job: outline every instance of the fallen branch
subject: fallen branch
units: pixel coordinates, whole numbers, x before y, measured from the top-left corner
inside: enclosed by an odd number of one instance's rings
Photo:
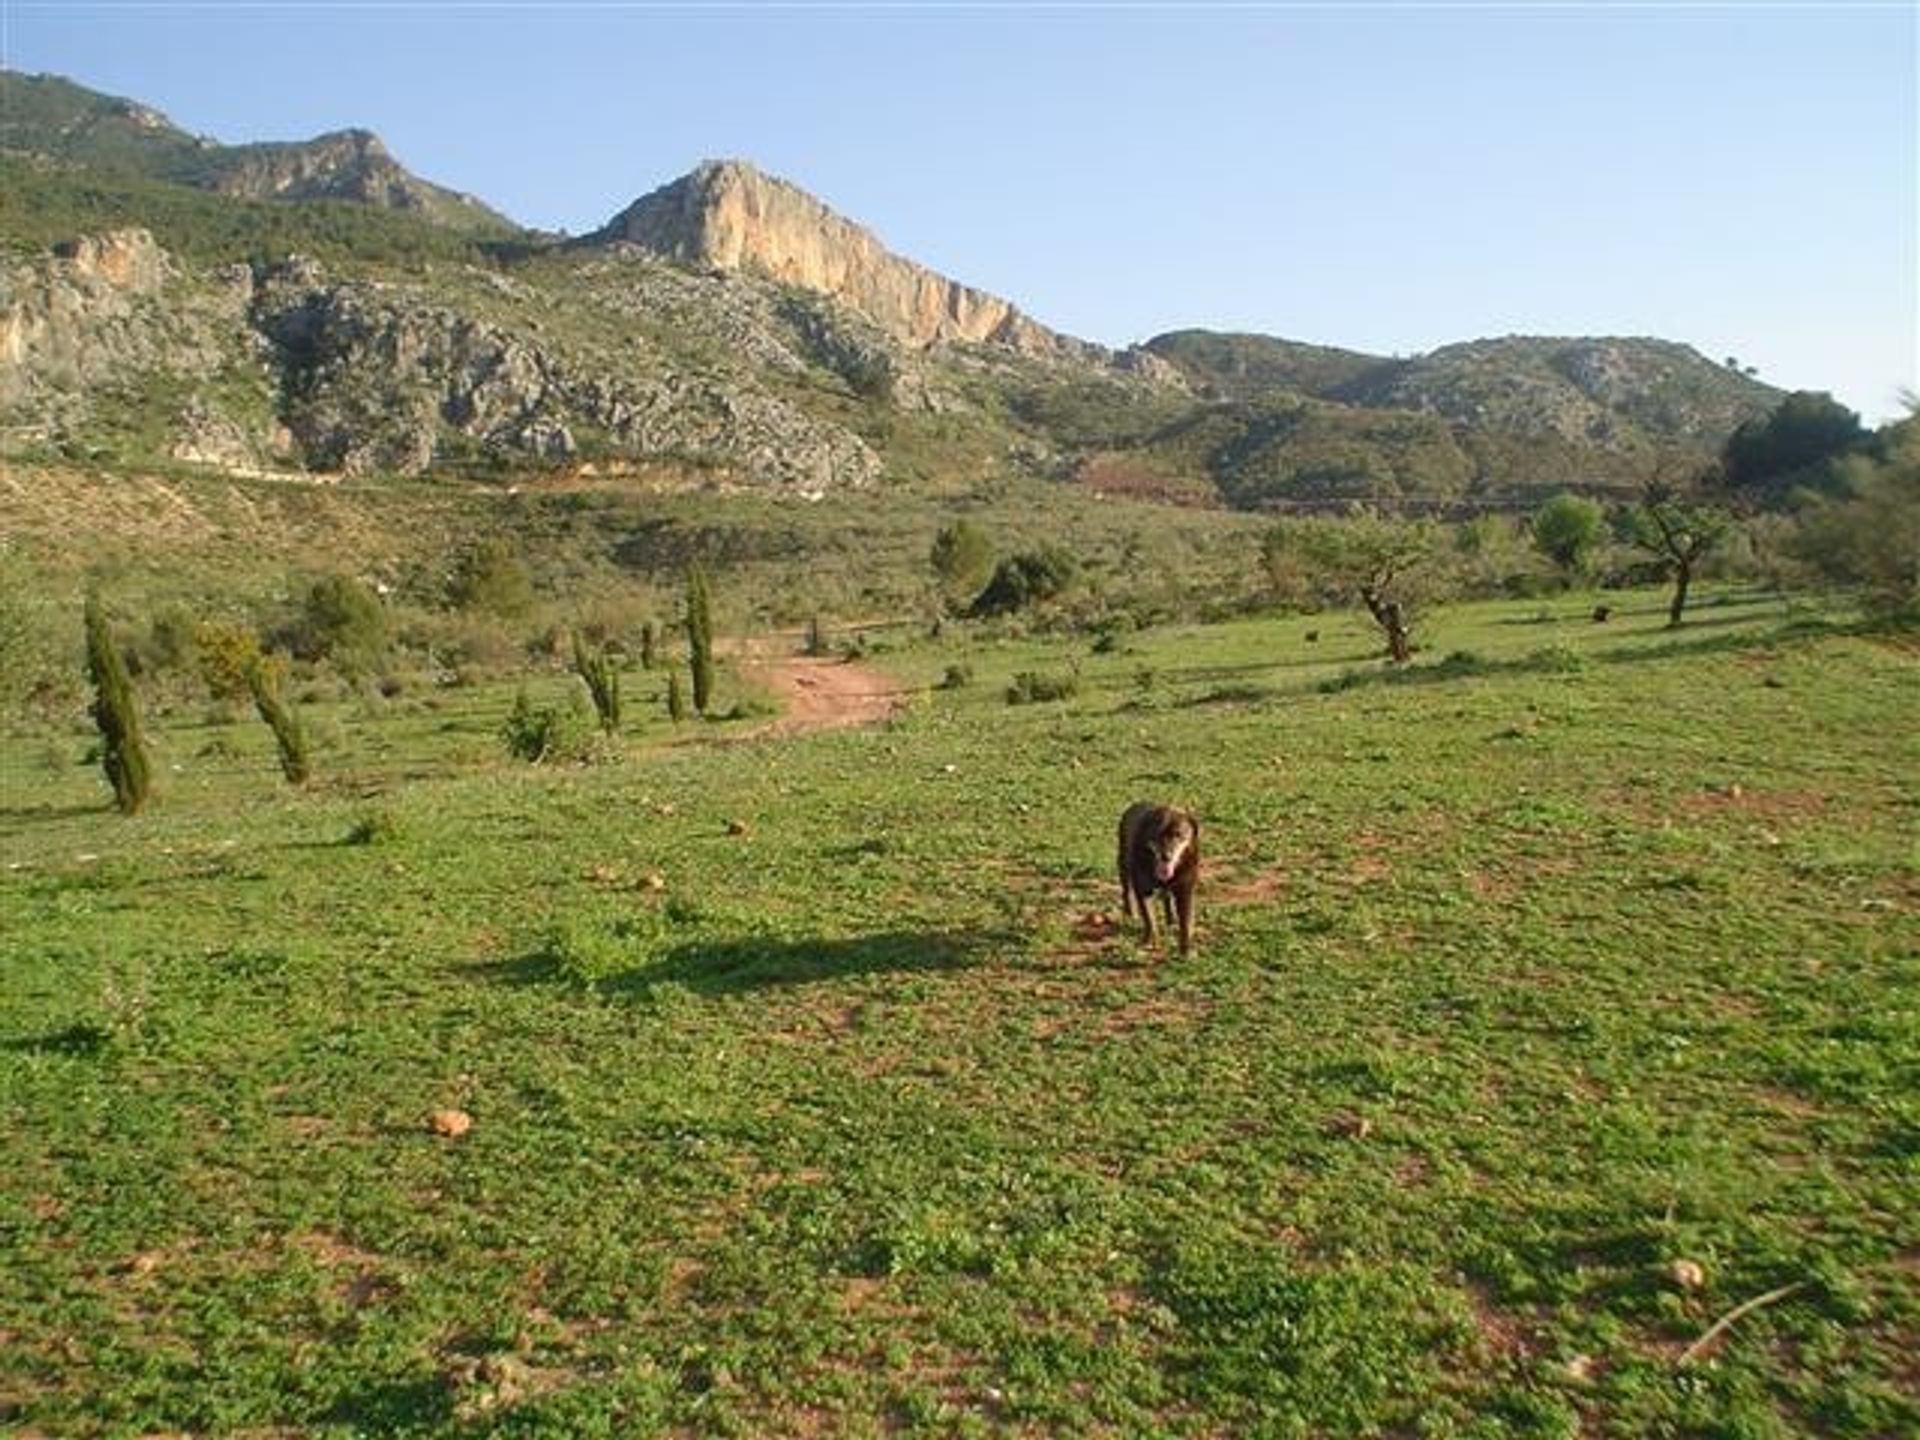
[[[1722,1316],[1676,1359],[1676,1367],[1685,1367],[1700,1357],[1729,1328],[1740,1319],[1750,1313],[1784,1299],[1805,1288],[1808,1282],[1800,1281],[1783,1286],[1750,1299],[1735,1307]]]

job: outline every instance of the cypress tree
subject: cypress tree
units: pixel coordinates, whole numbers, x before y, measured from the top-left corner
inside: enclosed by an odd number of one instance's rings
[[[696,561],[688,570],[687,589],[687,622],[693,706],[703,716],[707,714],[713,691],[714,671],[709,589],[704,571]]]
[[[666,700],[668,712],[671,720],[678,725],[686,716],[686,704],[678,668],[669,671],[669,679]]]
[[[247,686],[258,713],[274,734],[284,778],[293,785],[304,785],[311,776],[311,750],[307,735],[297,713],[284,699],[281,684],[285,662],[276,656],[255,655],[246,668]]]
[[[88,672],[96,693],[91,712],[101,735],[101,760],[120,812],[130,815],[138,812],[148,799],[151,787],[151,764],[142,734],[130,679],[123,657],[113,643],[110,627],[97,595],[88,595],[84,613]]]

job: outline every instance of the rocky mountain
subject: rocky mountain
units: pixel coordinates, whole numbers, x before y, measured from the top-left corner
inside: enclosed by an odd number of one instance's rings
[[[456,231],[503,236],[518,233],[519,227],[472,196],[439,187],[417,177],[393,159],[377,135],[355,128],[294,142],[264,142],[229,147],[182,130],[159,111],[134,101],[96,93],[56,76],[0,71],[0,149],[49,157],[99,170],[120,171],[233,196],[267,200],[342,200],[403,211]]]
[[[49,77],[0,76],[0,185],[21,202],[0,209],[0,448],[10,455],[128,466],[157,460],[339,474],[450,472],[490,481],[558,471],[806,495],[885,482],[975,486],[1015,472],[1116,492],[1240,506],[1526,504],[1546,490],[1626,488],[1664,460],[1706,455],[1741,421],[1771,409],[1779,393],[1673,342],[1639,339],[1477,340],[1406,360],[1255,335],[1178,331],[1120,353],[1049,330],[1006,301],[920,267],[796,186],[738,161],[713,161],[633,202],[597,233],[565,244],[511,229],[483,206],[409,175],[363,130],[290,145],[219,146],[187,135],[154,111]]]
[[[899,340],[921,346],[957,340],[996,345],[1025,354],[1100,362],[1108,358],[1101,348],[1057,334],[1027,318],[1010,302],[951,280],[888,251],[869,230],[841,216],[802,189],[737,160],[704,162],[689,174],[638,199],[587,242],[627,241],[680,263],[756,274],[786,285],[823,294],[869,318]]]

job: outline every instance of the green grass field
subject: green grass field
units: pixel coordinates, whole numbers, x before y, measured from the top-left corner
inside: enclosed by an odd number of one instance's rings
[[[883,638],[876,661],[920,692],[890,726],[767,740],[635,722],[623,761],[565,770],[509,763],[494,736],[511,687],[337,709],[312,793],[282,787],[261,726],[162,728],[163,796],[139,819],[113,817],[82,735],[9,748],[1,775],[0,1426],[24,1435],[462,1435],[1908,1436],[1920,1431],[1920,649],[1742,595],[1711,595],[1679,633],[1648,591],[1596,626],[1578,599],[1462,607],[1435,617],[1414,670],[1388,679],[1360,617],[1336,615],[1128,633],[1116,642]],[[1190,960],[1145,953],[1119,922],[1111,826],[1141,796],[1188,802],[1204,822],[1199,950]],[[1073,699],[1010,707],[1002,692],[1020,671],[1076,679]],[[1784,1289],[1691,1353],[1716,1319]],[[429,1127],[445,1107],[473,1118],[457,1139]]]

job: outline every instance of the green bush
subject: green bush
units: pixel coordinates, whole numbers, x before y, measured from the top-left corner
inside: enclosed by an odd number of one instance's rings
[[[580,689],[573,690],[567,705],[536,705],[523,686],[517,693],[514,705],[503,723],[501,734],[503,743],[510,756],[531,763],[560,762],[587,759],[592,751],[593,724],[589,717],[586,699]]]
[[[970,613],[977,617],[1010,613],[1059,596],[1070,586],[1079,569],[1072,556],[1057,547],[1048,546],[1039,550],[1008,556],[1000,561],[988,583],[971,604]]]
[[[1078,693],[1078,677],[1073,674],[1044,674],[1037,672],[1019,672],[1005,692],[1007,704],[1017,705],[1070,699]]]

